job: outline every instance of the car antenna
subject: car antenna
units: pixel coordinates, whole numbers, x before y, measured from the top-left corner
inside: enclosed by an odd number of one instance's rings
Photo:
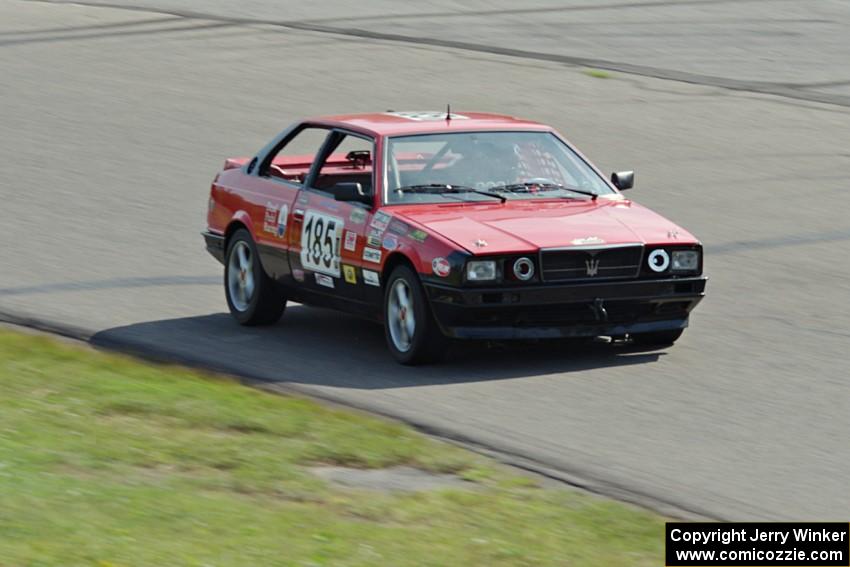
[[[451,114],[450,103],[447,103],[446,121],[449,122],[451,119]]]

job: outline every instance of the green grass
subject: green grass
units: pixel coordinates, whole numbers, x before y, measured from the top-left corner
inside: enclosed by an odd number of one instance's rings
[[[663,522],[658,516],[614,502],[568,490],[541,488],[532,481],[472,453],[427,438],[399,424],[327,407],[302,399],[272,395],[236,383],[171,366],[152,365],[55,342],[49,338],[0,331],[0,566],[139,566],[394,565],[550,565],[609,566],[661,564]],[[331,487],[311,474],[309,465],[325,463],[372,468],[404,464],[435,471],[454,472],[470,480],[473,490],[448,489],[415,493],[384,493]]]
[[[582,72],[587,75],[594,78],[605,79],[612,78],[612,74],[610,72],[603,70],[590,68],[592,69],[586,69]]]

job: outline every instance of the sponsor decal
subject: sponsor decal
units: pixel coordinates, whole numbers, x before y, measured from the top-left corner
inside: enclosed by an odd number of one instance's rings
[[[484,240],[479,238],[474,243],[475,246],[481,248],[485,247],[489,244]]]
[[[413,239],[421,243],[426,240],[428,235],[425,231],[418,229],[414,229],[416,230],[411,231],[408,236]]]
[[[354,266],[346,265],[344,264],[342,267],[345,281],[350,284],[356,284],[357,282],[356,274],[356,270]]]
[[[273,234],[277,231],[278,215],[278,208],[273,202],[267,202],[265,209],[263,224],[263,230]]]
[[[299,282],[303,282],[305,278],[305,274],[303,270],[301,269],[294,269],[293,268],[292,273],[294,279]]]
[[[301,233],[301,264],[305,269],[339,278],[340,274],[340,250],[344,221],[340,218],[313,210],[308,210],[305,215]]]
[[[287,204],[283,204],[280,208],[278,215],[277,224],[277,233],[276,233],[279,238],[283,238],[285,236],[289,211],[289,208]]]
[[[351,211],[349,218],[350,221],[355,224],[362,224],[365,222],[367,215],[366,211],[358,207],[354,207]]]
[[[344,246],[345,250],[352,251],[356,250],[356,245],[357,237],[356,233],[352,231],[346,231],[345,234]]]
[[[678,239],[680,234],[680,233],[678,229],[671,229],[673,230],[669,230],[667,234],[668,238],[673,239]]]
[[[375,263],[381,263],[382,253],[381,249],[368,248],[364,248],[362,259],[365,261]]]
[[[399,220],[393,220],[389,225],[388,230],[396,234],[400,235],[404,235],[410,230],[410,226],[403,222]]]
[[[374,271],[363,269],[362,274],[363,280],[365,284],[378,287],[380,286],[380,279],[378,273]]]
[[[376,247],[381,247],[381,239],[382,231],[375,228],[370,228],[367,237],[367,241],[368,245]]]
[[[324,287],[333,288],[335,287],[333,278],[325,274],[315,273],[315,280],[317,284]]]
[[[446,277],[450,274],[451,267],[449,263],[445,258],[441,257],[437,257],[432,260],[432,269],[434,274],[440,277]]]
[[[382,241],[382,245],[384,249],[391,250],[395,250],[398,246],[398,239],[393,235],[387,234]]]
[[[374,227],[382,232],[386,229],[391,219],[390,215],[382,211],[378,211],[374,216],[370,224],[370,226]]]
[[[586,245],[603,244],[606,242],[603,239],[595,236],[588,236],[590,237],[579,238],[572,240],[571,244],[579,246]]]

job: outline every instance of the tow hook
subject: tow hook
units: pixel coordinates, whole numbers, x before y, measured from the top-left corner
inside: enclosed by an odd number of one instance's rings
[[[601,298],[596,298],[591,306],[590,306],[594,313],[596,320],[600,322],[608,322],[608,315],[607,311],[604,306],[604,300]]]

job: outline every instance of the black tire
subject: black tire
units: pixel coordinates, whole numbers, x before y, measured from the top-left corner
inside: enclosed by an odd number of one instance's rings
[[[283,314],[286,304],[286,299],[272,280],[266,274],[262,268],[256,246],[247,230],[239,229],[228,240],[225,262],[224,285],[228,307],[233,317],[242,325],[249,326],[268,325],[277,322]],[[247,274],[250,274],[252,285],[250,291],[246,287]],[[239,266],[249,266],[249,270],[244,270]],[[241,252],[246,255],[237,257]]]
[[[391,273],[385,284],[383,318],[386,341],[391,354],[400,363],[406,365],[418,365],[442,359],[448,345],[448,339],[443,335],[434,319],[423,287],[417,274],[407,265],[399,265]],[[393,301],[399,308],[398,296],[392,298],[400,284],[408,290],[409,305],[406,310],[412,306],[414,321],[412,338],[406,329],[402,335],[407,337],[407,349],[404,341],[399,338],[399,330],[402,326],[407,329],[406,312],[398,318],[394,312]]]
[[[639,345],[656,346],[668,346],[673,344],[680,338],[684,331],[684,329],[675,329],[675,330],[640,333],[630,335],[634,343]]]

